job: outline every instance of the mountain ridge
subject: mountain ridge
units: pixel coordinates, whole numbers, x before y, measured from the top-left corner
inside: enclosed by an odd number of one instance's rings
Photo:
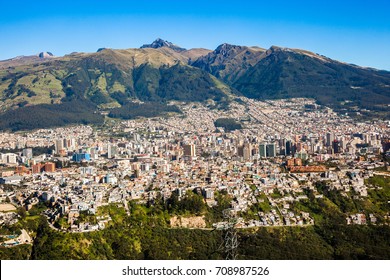
[[[181,52],[187,50],[184,48],[182,48],[172,43],[167,41],[160,38],[158,38],[150,44],[145,44],[140,47],[141,49],[144,48],[153,48],[158,49],[156,48],[166,47],[176,51]]]
[[[151,44],[146,44],[138,48],[122,49],[100,48],[98,52],[90,53],[75,52],[58,58],[48,52],[39,54],[30,59],[18,58],[0,62],[0,120],[10,110],[19,110],[27,106],[31,107],[45,105],[45,110],[52,105],[74,101],[87,102],[85,108],[94,115],[91,104],[95,104],[97,110],[108,110],[121,107],[135,100],[146,102],[193,101],[202,102],[210,99],[225,104],[230,102],[236,96],[242,95],[250,98],[265,99],[305,97],[314,98],[321,104],[340,110],[351,110],[356,107],[374,112],[386,112],[390,99],[390,72],[362,67],[337,61],[327,57],[305,50],[273,46],[268,49],[234,45],[225,43],[220,45],[213,51],[200,48],[186,49],[159,38]],[[83,118],[87,121],[91,116]]]

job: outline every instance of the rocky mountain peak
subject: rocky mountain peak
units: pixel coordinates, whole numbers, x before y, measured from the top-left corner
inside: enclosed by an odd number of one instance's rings
[[[272,53],[279,52],[277,51],[282,51],[283,49],[282,47],[276,46],[272,45],[274,46],[272,46],[266,51],[266,55],[268,55]]]
[[[214,50],[215,54],[220,54],[224,56],[226,56],[231,50],[240,49],[243,47],[239,46],[233,45],[226,43],[220,45]]]
[[[182,48],[172,43],[167,41],[160,38],[158,38],[150,44],[145,44],[140,47],[141,48],[152,48],[156,49],[158,48],[167,47],[179,52],[185,51],[187,49],[183,48]]]
[[[47,58],[54,57],[53,53],[49,52],[42,52],[38,54],[38,57],[41,58]]]

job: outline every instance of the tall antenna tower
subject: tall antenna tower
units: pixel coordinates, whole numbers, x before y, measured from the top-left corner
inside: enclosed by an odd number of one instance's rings
[[[225,222],[223,229],[224,231],[224,238],[222,248],[224,251],[226,260],[236,260],[238,255],[237,252],[238,245],[237,232],[235,228],[236,225],[238,220],[236,214],[233,210],[233,209],[232,210],[231,208],[223,210],[224,223]]]

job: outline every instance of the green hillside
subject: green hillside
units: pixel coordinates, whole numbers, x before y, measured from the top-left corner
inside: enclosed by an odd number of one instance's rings
[[[264,55],[265,49],[254,47],[249,47],[226,44],[222,44],[213,51],[204,56],[200,57],[191,64],[192,65],[208,72],[230,85],[234,83],[239,78],[250,68],[256,64]]]
[[[166,103],[172,100],[188,102],[193,101],[202,102],[211,99],[225,105],[235,95],[243,95],[250,98],[267,99],[305,97],[314,98],[319,103],[343,112],[352,112],[365,108],[364,117],[378,116],[383,118],[390,117],[388,106],[390,102],[390,72],[360,67],[335,61],[320,55],[303,50],[273,47],[267,50],[256,47],[250,47],[222,44],[214,51],[199,49],[185,50],[161,39],[140,49],[127,49],[123,50],[101,49],[95,53],[74,53],[61,57],[53,57],[42,59],[32,56],[0,62],[0,129],[21,129],[50,126],[59,126],[74,123],[99,123],[103,118],[96,116],[102,111],[112,111],[134,101]],[[78,108],[68,112],[66,103],[78,99]],[[34,116],[38,125],[33,125],[23,116],[26,112]],[[47,122],[43,116],[49,114],[51,121]],[[128,107],[124,107],[119,115],[129,115],[123,112]],[[55,111],[62,114],[57,116],[49,111]]]
[[[175,228],[170,227],[168,222],[171,214],[184,213],[194,215],[195,208],[187,203],[182,205],[169,205],[165,208],[160,205],[146,206],[130,202],[130,209],[131,213],[128,217],[124,208],[113,205],[105,206],[101,211],[112,216],[112,221],[105,230],[82,233],[74,233],[55,231],[49,227],[44,217],[21,221],[13,230],[19,226],[34,232],[35,239],[33,245],[24,245],[11,248],[0,248],[0,255],[1,259],[133,259],[161,260],[166,259],[196,259],[200,260],[211,259],[225,259],[225,254],[221,246],[223,239],[224,232],[220,230],[210,230]],[[390,255],[388,248],[390,240],[390,228],[386,226],[366,225],[368,226],[347,225],[343,222],[345,217],[334,204],[328,205],[328,200],[317,199],[313,204],[318,214],[323,216],[323,220],[314,226],[300,227],[264,227],[248,229],[241,229],[237,231],[239,244],[238,251],[238,259],[385,259],[389,259]],[[209,209],[204,204],[198,209],[208,212],[207,216],[212,214],[213,210]]]
[[[64,102],[60,104],[42,104],[31,106],[27,106],[8,111],[0,115],[0,130],[11,130],[15,131],[22,130],[27,130],[60,126],[64,126],[72,124],[103,124],[103,116],[96,112],[96,106],[91,102],[84,99],[75,99],[73,100]]]
[[[223,87],[220,82],[206,72],[186,64],[188,58],[181,55],[170,49],[140,49],[118,50],[105,49],[93,54],[78,53],[33,64],[17,65],[0,70],[0,129],[10,129],[14,130],[43,127],[60,126],[75,123],[102,123],[102,118],[99,114],[99,109],[110,110],[124,106],[119,116],[124,115],[128,103],[135,100],[164,103],[171,100],[190,101],[223,100],[227,99],[226,93],[230,93],[227,87]],[[144,104],[144,111],[150,105]],[[30,120],[29,115],[35,117]],[[76,102],[77,106],[70,102]]]
[[[390,102],[390,72],[366,69],[338,62],[303,51],[288,50],[275,47],[268,51],[268,55],[260,61],[232,85],[246,97],[267,99],[303,97],[315,98],[321,104],[329,106],[336,109],[351,108],[355,106],[372,110],[387,110],[387,106]]]

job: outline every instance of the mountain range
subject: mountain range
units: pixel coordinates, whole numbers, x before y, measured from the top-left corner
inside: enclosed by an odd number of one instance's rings
[[[388,108],[390,101],[390,72],[340,62],[309,51],[273,46],[268,49],[222,44],[213,51],[201,48],[186,49],[159,38],[152,43],[143,45],[139,48],[121,50],[105,48],[101,48],[95,53],[73,53],[58,58],[48,51],[34,56],[23,56],[0,62],[0,129],[18,130],[78,123],[99,123],[103,121],[100,111],[116,112],[121,109],[120,117],[126,115],[125,111],[134,108],[133,103],[140,101],[162,107],[162,111],[166,111],[166,103],[170,100],[203,102],[212,99],[218,104],[227,104],[237,96],[261,99],[307,97],[316,99],[319,104],[331,107],[339,111],[351,113],[358,110],[362,110],[374,116],[389,117]],[[138,105],[137,112],[141,111]]]

